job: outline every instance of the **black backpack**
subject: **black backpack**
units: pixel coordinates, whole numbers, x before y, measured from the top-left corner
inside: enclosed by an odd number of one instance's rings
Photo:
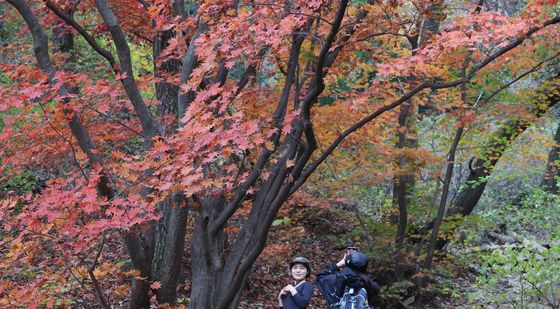
[[[357,289],[349,287],[345,287],[344,293],[339,302],[330,306],[330,309],[369,309],[370,307],[366,304],[367,300],[367,291],[363,288]]]

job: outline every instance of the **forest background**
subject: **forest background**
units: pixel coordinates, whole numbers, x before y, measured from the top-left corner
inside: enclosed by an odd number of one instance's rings
[[[370,271],[381,280],[380,308],[489,307],[560,307],[560,200],[558,196],[560,67],[560,5],[557,0],[361,0],[215,1],[1,0],[0,7],[0,305],[6,307],[113,307],[266,308],[275,306],[277,292],[288,282],[287,263],[292,256],[309,256],[315,271],[339,259],[345,245],[357,246],[370,257]],[[318,292],[311,306],[324,306]]]

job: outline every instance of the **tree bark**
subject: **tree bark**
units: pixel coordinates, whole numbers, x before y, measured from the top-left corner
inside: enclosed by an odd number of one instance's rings
[[[397,280],[401,280],[404,277],[403,268],[399,265],[405,262],[403,249],[407,232],[408,218],[408,209],[415,191],[416,179],[416,175],[411,163],[401,154],[397,161],[398,169],[393,178],[393,204],[398,210],[398,215],[392,215],[392,223],[397,225],[397,232],[395,240],[397,250],[396,259],[397,266],[396,271]],[[419,31],[418,35],[407,37],[411,46],[412,54],[416,54],[418,49],[426,45],[439,30],[440,21],[442,18],[443,0],[432,3],[427,12],[417,24]],[[418,140],[416,136],[416,111],[411,98],[401,105],[398,119],[399,126],[397,149],[403,149],[410,148],[414,149],[418,147]]]
[[[505,124],[487,141],[482,146],[483,151],[481,157],[471,159],[470,171],[465,184],[452,203],[452,205],[447,214],[448,217],[460,214],[463,216],[469,215],[474,209],[480,198],[487,184],[487,179],[491,174],[499,159],[511,143],[532,124],[531,119],[514,119],[509,121]],[[530,104],[529,113],[534,117],[540,117],[560,100],[560,75],[552,80],[544,83],[535,93]]]
[[[464,130],[464,126],[461,124],[457,129],[455,136],[448,153],[445,179],[443,184],[442,195],[433,227],[431,236],[426,256],[424,263],[424,267],[429,270],[431,269],[435,250],[437,245],[439,229],[444,217],[446,208],[449,191],[454,172],[456,151]],[[463,84],[461,87],[461,100],[463,104],[467,105],[467,85]],[[470,61],[470,54],[465,61],[462,71],[462,75],[464,78],[466,69]],[[423,287],[425,282],[421,282],[420,286]],[[462,122],[462,119],[457,120]]]
[[[273,137],[274,150],[263,149],[246,181],[233,191],[234,200],[230,201],[210,193],[202,197],[194,197],[198,213],[196,227],[191,248],[193,263],[193,290],[191,301],[191,308],[235,308],[239,302],[242,289],[245,285],[250,268],[263,249],[273,220],[280,207],[293,192],[300,187],[317,167],[340,143],[345,137],[386,111],[398,106],[422,90],[431,87],[435,89],[453,87],[467,81],[461,80],[438,84],[427,81],[394,102],[379,109],[340,134],[321,156],[309,165],[311,155],[317,147],[310,115],[311,108],[325,87],[323,79],[327,69],[345,44],[333,44],[340,28],[349,1],[341,0],[335,20],[316,61],[316,68],[307,94],[300,105],[300,116],[293,121],[292,129],[285,140],[280,141],[279,134]],[[167,221],[152,225],[140,234],[126,235],[125,240],[134,267],[140,271],[140,276],[153,281],[154,255],[159,260],[174,260],[181,244],[161,239],[159,249],[155,237],[161,237],[157,230],[164,231],[169,223],[181,227],[181,214],[165,217],[176,221]],[[133,79],[130,58],[125,38],[105,0],[95,0],[97,7],[111,32],[119,55],[120,67],[128,75],[124,80],[124,87],[136,111],[147,138],[159,133],[157,126],[141,100]],[[227,222],[247,197],[247,190],[253,186],[256,192],[248,218],[232,244],[228,244],[225,229]],[[69,126],[92,163],[99,163],[101,159],[80,120],[75,116]],[[130,308],[149,308],[149,285],[147,281],[135,279]],[[45,31],[34,31],[39,22],[29,23],[35,40],[36,59],[43,65],[48,58]],[[524,41],[524,36],[501,49],[471,70],[467,80],[483,67],[507,51],[516,47]],[[104,174],[98,184],[99,194],[108,197],[115,195]],[[273,118],[280,131],[286,109],[281,99]],[[174,229],[168,235],[170,240],[182,238],[174,236],[181,233]],[[174,269],[165,263],[155,262],[162,269]],[[173,253],[168,255],[165,251],[167,245],[174,246]],[[25,2],[22,0],[7,0],[15,6]],[[337,41],[343,43],[350,37],[351,32]],[[32,13],[28,10],[21,13],[27,20]],[[295,166],[286,167],[287,160],[295,160]],[[263,171],[268,171],[269,178],[260,177]],[[529,31],[527,36],[539,30],[535,28]],[[50,61],[46,71],[52,72]],[[354,29],[352,24],[344,29]],[[169,207],[168,211],[180,209]],[[277,154],[270,160],[273,151]],[[285,88],[290,91],[291,83]]]
[[[141,95],[135,80],[132,67],[132,63],[129,46],[127,42],[126,37],[120,25],[107,0],[94,0],[97,9],[108,28],[116,48],[119,60],[121,74],[125,74],[123,78],[123,85],[128,97],[132,104],[142,127],[144,135],[147,145],[151,144],[150,138],[160,134],[158,125],[150,113]]]
[[[156,97],[160,103],[158,110],[160,115],[174,115],[177,119],[178,115],[178,107],[177,103],[179,94],[179,86],[175,84],[166,81],[165,75],[175,75],[179,73],[181,64],[178,60],[168,60],[158,65],[159,56],[169,45],[169,40],[176,36],[173,30],[167,30],[160,33],[155,33],[153,41],[153,52],[154,74],[156,78],[156,82],[155,86],[156,90]],[[158,80],[162,78],[162,82]]]
[[[396,243],[400,251],[403,247],[407,226],[408,213],[407,210],[412,198],[415,186],[415,172],[411,169],[410,164],[403,154],[398,159],[398,170],[395,174],[394,178],[393,197],[393,203],[398,207],[398,216],[393,216],[392,222],[398,224],[397,228]],[[412,114],[414,109],[411,100],[401,105],[399,116],[399,126],[405,130],[397,132],[399,140],[397,144],[397,149],[414,148],[418,146],[417,138],[412,138],[414,128],[413,123],[415,121]]]
[[[186,229],[186,223],[188,215],[188,209],[185,203],[186,201],[181,193],[177,193],[165,201],[160,203],[159,208],[163,217],[156,223],[155,230],[155,235],[154,252],[151,264],[152,280],[161,282],[161,287],[156,290],[156,298],[159,304],[167,303],[175,305],[177,298],[176,292],[178,279],[181,269],[182,260],[184,253],[184,249]]]
[[[5,22],[4,20],[0,20],[0,47],[3,47],[7,45],[8,33],[6,30]],[[7,4],[1,3],[0,4],[0,10],[5,10],[4,7]]]
[[[24,19],[31,32],[33,37],[35,57],[41,70],[48,74],[48,82],[53,84],[53,76],[59,68],[55,67],[51,60],[48,45],[48,38],[43,28],[27,3],[23,0],[9,0],[8,2],[17,10]],[[88,131],[79,118],[72,110],[63,107],[63,111],[70,119],[68,123],[71,130],[72,134],[76,139],[80,148],[87,156],[91,166],[99,165],[103,167],[101,158],[96,151],[96,147],[91,138]],[[111,185],[110,181],[104,170],[102,170],[96,186],[99,195],[108,199],[115,197],[115,192]],[[69,88],[66,84],[59,88],[62,104],[65,105],[69,102],[67,95],[78,90]],[[66,39],[61,41],[58,45],[61,50],[65,51],[71,49],[73,40]],[[97,293],[97,298],[103,307],[108,307],[102,295]]]
[[[210,198],[202,201],[198,208],[195,229],[192,236],[191,245],[192,281],[191,300],[189,304],[190,308],[215,308],[221,292],[226,292],[218,289],[222,282],[222,275],[224,266],[222,260],[222,254],[226,248],[227,236],[223,230],[219,230],[215,233],[210,233],[210,226],[223,208],[223,198]]]
[[[184,241],[186,230],[186,225],[187,210],[181,194],[173,194],[170,198],[158,204],[158,209],[162,215],[160,221],[151,223],[148,228],[135,235],[125,235],[125,241],[134,266],[139,271],[141,279],[133,279],[129,307],[134,308],[150,308],[150,281],[159,281],[162,285],[155,292],[157,299],[160,303],[169,303],[174,304],[176,300],[176,287],[184,250]],[[87,32],[73,20],[71,11],[61,9],[51,2],[47,0],[46,5],[63,20],[77,30],[99,54],[106,58],[115,71],[119,72],[115,61],[110,52],[99,47]],[[156,95],[160,103],[160,112],[165,113],[176,113],[177,108],[178,86],[167,83],[156,83]],[[113,37],[120,47],[119,59],[127,65],[123,68],[124,72],[132,72],[132,66],[129,60],[128,45],[119,32],[118,22],[113,19],[112,12],[101,3],[105,18],[113,22]],[[156,64],[158,56],[168,44],[168,40],[173,37],[172,31],[167,31],[160,36],[156,35],[154,39],[154,64]],[[177,73],[179,69],[179,63],[175,61],[167,61],[160,67],[153,65],[156,76],[160,77],[166,73],[170,74]],[[63,33],[55,37],[57,45],[64,51],[68,51],[73,47],[71,38]],[[128,84],[124,83],[129,92],[135,92],[134,85],[130,86],[130,78]],[[137,100],[137,105],[142,110],[142,102]],[[145,137],[154,133],[145,131]],[[178,12],[183,13],[181,7],[177,7]],[[174,4],[179,6],[181,1]],[[145,144],[149,147],[150,143]],[[148,119],[148,123],[152,121]]]
[[[508,121],[488,140],[482,146],[483,152],[479,158],[472,158],[469,167],[470,172],[462,188],[451,203],[444,220],[457,220],[459,216],[467,216],[471,214],[484,192],[488,179],[500,158],[511,143],[532,124],[531,119],[513,119]],[[557,76],[550,81],[545,82],[535,93],[531,99],[529,113],[534,117],[540,117],[547,111],[558,103],[560,99],[560,76]],[[437,244],[436,249],[441,250],[448,241],[440,239]]]
[[[553,194],[558,194],[558,189],[557,182],[560,175],[560,171],[558,167],[558,160],[560,160],[560,123],[559,123],[555,134],[554,139],[555,144],[550,151],[547,162],[546,168],[541,185],[544,190],[549,192]]]
[[[431,236],[425,261],[424,266],[427,269],[431,269],[432,267],[433,258],[437,243],[439,230],[441,223],[442,223],[445,212],[449,190],[453,174],[455,159],[456,150],[464,129],[463,127],[458,127],[455,138],[451,146],[448,157],[447,162],[446,174],[443,187],[442,194]]]
[[[398,224],[397,230],[396,241],[397,247],[402,249],[406,234],[408,213],[406,212],[411,201],[415,186],[415,173],[410,167],[405,157],[402,154],[397,161],[398,171],[394,176],[393,203],[399,211],[399,215],[394,215],[392,219],[392,224]],[[424,14],[417,24],[419,31],[418,35],[407,37],[411,46],[412,54],[415,55],[418,49],[426,45],[439,30],[440,21],[444,15],[443,10],[443,0],[440,0],[431,4],[427,13]],[[401,105],[398,119],[400,129],[398,133],[398,141],[396,146],[398,149],[413,148],[418,148],[418,140],[415,134],[416,111],[413,105],[412,98]]]
[[[158,204],[158,210],[162,217],[154,226],[154,249],[151,258],[150,278],[154,281],[158,281],[161,285],[155,292],[158,304],[176,304],[177,298],[177,286],[184,254],[184,248],[186,233],[186,224],[188,216],[188,209],[187,200],[182,193],[177,192]],[[153,41],[153,60],[156,79],[169,75],[178,75],[182,63],[176,60],[167,60],[158,65],[160,55],[169,44],[169,40],[177,35],[171,30],[167,30],[160,33],[155,33]],[[171,115],[178,119],[179,86],[168,82],[164,81],[156,82],[156,97],[159,102],[159,115]],[[184,12],[182,0],[174,3],[174,11],[177,16],[182,16]],[[170,130],[162,130],[164,134],[171,133]],[[177,127],[181,125],[177,121]]]
[[[63,27],[62,28],[60,24],[58,28],[57,26],[53,31],[54,41],[60,51],[65,54],[68,58],[65,63],[65,69],[71,69],[71,67],[75,61],[75,56],[71,52],[74,48],[74,34]],[[72,16],[73,12],[71,7],[61,11],[68,16]]]
[[[153,225],[149,225],[147,231],[143,231],[140,235],[125,235],[125,243],[134,268],[139,272],[139,278],[134,278],[132,281],[131,293],[129,303],[129,308],[134,309],[150,309],[150,295],[149,297],[150,286],[149,282],[151,275],[151,268],[150,259],[153,254],[153,237],[154,233],[153,229]]]

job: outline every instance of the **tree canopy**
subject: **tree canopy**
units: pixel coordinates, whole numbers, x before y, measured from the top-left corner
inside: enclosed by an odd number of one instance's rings
[[[284,222],[278,215],[305,195],[307,208],[322,209],[313,199],[360,202],[357,193],[390,187],[394,201],[378,203],[375,209],[356,207],[355,212],[383,224],[391,231],[400,222],[394,248],[402,261],[423,261],[416,274],[431,270],[436,241],[446,241],[438,229],[447,230],[456,214],[469,215],[478,202],[499,159],[521,133],[542,119],[560,98],[558,63],[560,6],[557,0],[533,0],[518,5],[501,1],[385,0],[239,1],[7,0],[0,2],[0,190],[1,253],[0,304],[54,307],[94,301],[103,308],[125,303],[131,308],[149,308],[151,302],[176,305],[180,282],[189,281],[188,308],[238,308],[254,263],[265,249],[270,230]],[[406,173],[413,180],[407,190],[394,190]],[[190,278],[181,277],[184,261],[190,261]],[[377,228],[354,221],[371,234]],[[381,239],[365,238],[371,246]],[[415,231],[423,234],[417,246]],[[470,176],[459,173],[462,165]]]

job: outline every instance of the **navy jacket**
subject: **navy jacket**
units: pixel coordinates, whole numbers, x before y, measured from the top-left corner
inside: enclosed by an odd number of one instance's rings
[[[303,309],[307,308],[307,307],[310,302],[313,292],[313,286],[311,282],[306,281],[296,287],[297,294],[291,296],[291,293],[288,293],[282,297],[283,309]]]
[[[342,271],[335,263],[319,273],[317,277],[317,287],[326,300],[328,305],[338,303],[343,294],[346,286],[354,288],[365,288],[368,295],[368,303],[372,305],[377,303],[377,296],[379,289],[379,285],[376,279],[365,274],[361,274],[346,266]]]

